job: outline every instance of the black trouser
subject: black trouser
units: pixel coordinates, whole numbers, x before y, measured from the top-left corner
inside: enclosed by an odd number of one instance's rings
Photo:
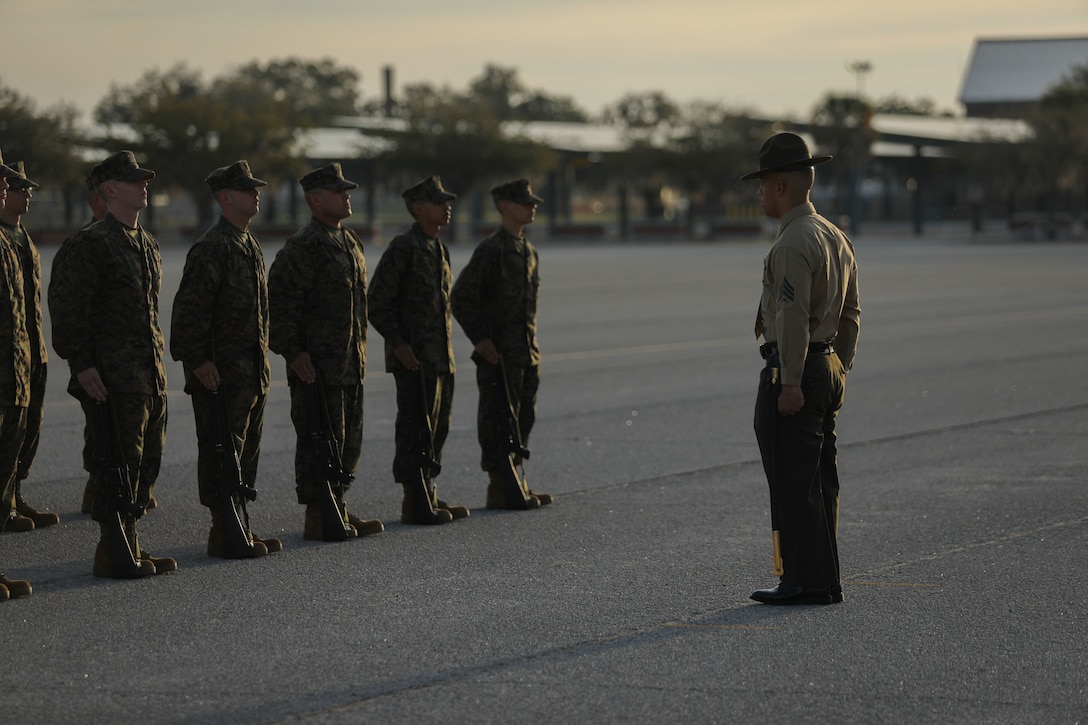
[[[777,414],[777,401],[782,385],[769,383],[769,370],[780,365],[777,356],[767,358],[767,366],[762,373],[755,407],[754,426],[770,490],[773,527],[778,530],[783,569],[782,581],[790,585],[820,587],[840,584],[837,542],[839,480],[838,476],[835,419],[844,399],[845,374],[837,354],[810,354],[807,358],[801,385],[804,401],[801,411],[791,417]]]

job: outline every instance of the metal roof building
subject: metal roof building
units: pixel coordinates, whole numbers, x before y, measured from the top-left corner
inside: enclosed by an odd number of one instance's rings
[[[967,116],[1002,117],[1023,117],[1052,87],[1068,77],[1075,66],[1088,66],[1088,37],[1067,37],[1063,38],[1035,38],[977,39],[958,99],[964,104]]]

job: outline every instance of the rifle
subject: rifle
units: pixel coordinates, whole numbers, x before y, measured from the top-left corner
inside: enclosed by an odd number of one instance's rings
[[[502,466],[500,473],[507,507],[513,509],[525,510],[538,507],[540,503],[528,494],[523,475],[517,471],[517,460],[523,461],[529,458],[530,452],[523,444],[519,425],[510,394],[504,362],[500,354],[498,364],[490,365],[481,359],[479,361],[488,371],[490,389],[494,415],[499,428],[500,445],[506,457],[506,464]]]
[[[440,524],[452,520],[447,511],[435,509],[429,479],[441,473],[441,465],[434,457],[434,431],[424,392],[424,377],[421,365],[414,376],[409,372],[409,384],[406,390],[406,394],[409,412],[415,432],[412,445],[413,473],[412,480],[404,482],[406,486],[411,486],[415,491],[415,495],[409,497],[415,508],[413,515],[416,523]]]
[[[138,578],[144,575],[140,566],[136,521],[144,512],[144,508],[135,502],[135,492],[117,436],[109,401],[92,400],[92,423],[95,432],[97,457],[101,475],[101,495],[105,497],[107,514],[106,523],[111,568],[110,577],[118,579]],[[131,541],[125,530],[125,519],[131,520]]]
[[[249,519],[244,502],[256,500],[257,493],[255,489],[243,483],[238,455],[227,422],[225,401],[221,385],[217,390],[207,390],[211,404],[213,445],[217,462],[222,526],[222,556],[229,559],[250,558],[254,557],[254,548],[249,529]]]
[[[327,405],[319,373],[314,383],[303,383],[308,405],[309,438],[314,448],[317,480],[325,482],[321,492],[322,539],[326,541],[344,541],[357,535],[354,527],[347,523],[346,513],[342,503],[346,487],[355,477],[344,470],[339,451],[330,431],[331,427]]]

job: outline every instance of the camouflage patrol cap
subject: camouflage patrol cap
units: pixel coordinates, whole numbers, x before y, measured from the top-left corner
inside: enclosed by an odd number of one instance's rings
[[[430,176],[418,182],[402,192],[402,198],[408,203],[420,201],[440,203],[456,199],[457,195],[444,189],[439,176]]]
[[[358,184],[344,178],[340,164],[335,162],[314,170],[303,176],[299,181],[305,193],[317,189],[329,189],[338,191],[354,189],[358,188]]]
[[[95,188],[107,181],[114,180],[128,182],[151,180],[156,176],[154,171],[139,166],[132,151],[124,150],[111,155],[93,167],[89,178]]]
[[[2,155],[2,151],[0,151],[0,176],[7,178],[18,177],[19,175],[18,171],[4,164]]]
[[[39,188],[39,184],[27,178],[24,169],[24,162],[20,161],[14,164],[13,168],[17,171],[17,175],[12,177],[8,177],[9,187],[13,190],[34,189]]]
[[[506,200],[521,204],[537,204],[542,203],[543,199],[532,192],[529,180],[525,178],[521,178],[505,182],[491,189],[490,192],[495,202]]]
[[[250,190],[267,185],[267,182],[256,178],[252,175],[250,167],[246,160],[239,160],[227,166],[218,168],[206,177],[205,181],[213,193],[226,189],[235,190]]]

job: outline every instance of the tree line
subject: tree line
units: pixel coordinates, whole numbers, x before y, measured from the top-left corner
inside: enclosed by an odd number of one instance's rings
[[[370,115],[399,119],[400,126],[376,149],[358,153],[372,178],[406,178],[436,173],[462,191],[510,174],[539,175],[564,169],[572,160],[525,136],[514,121],[597,122],[617,127],[625,147],[591,168],[582,159],[580,183],[591,185],[623,184],[631,193],[644,195],[651,214],[656,194],[665,186],[677,188],[712,215],[734,187],[735,180],[752,165],[760,141],[781,126],[752,109],[732,108],[710,101],[676,102],[661,91],[628,92],[593,116],[569,98],[526,86],[515,68],[489,64],[463,90],[426,83],[408,84],[394,100],[360,95],[361,74],[330,59],[309,60],[291,57],[264,62],[253,61],[210,79],[182,62],[166,70],[150,69],[131,84],[114,84],[94,108],[92,131],[80,123],[80,111],[67,103],[40,110],[33,100],[0,83],[0,140],[7,159],[25,161],[34,178],[62,188],[78,201],[89,156],[128,147],[157,172],[163,183],[185,191],[197,207],[201,224],[210,222],[213,205],[202,180],[211,169],[242,157],[269,180],[298,176],[306,170],[305,130],[329,125],[336,116]],[[1088,157],[1088,67],[1083,66],[1050,91],[1028,120],[1035,132],[1032,141],[1012,145],[997,140],[959,150],[960,173],[1001,193],[1088,195],[1083,159]],[[872,136],[868,123],[874,113],[938,114],[933,102],[892,97],[876,100],[828,92],[806,119],[792,119],[812,132],[822,150],[843,160],[831,172],[835,184],[848,187],[866,167]]]

